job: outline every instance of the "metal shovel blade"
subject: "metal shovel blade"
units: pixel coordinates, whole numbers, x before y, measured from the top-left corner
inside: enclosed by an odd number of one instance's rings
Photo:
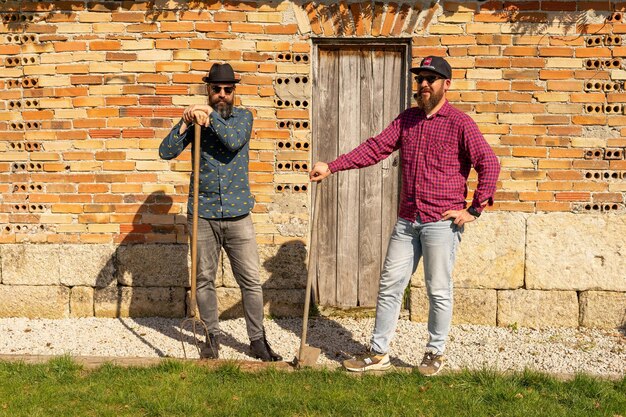
[[[298,355],[294,360],[294,365],[299,368],[306,367],[311,367],[315,365],[321,353],[321,350],[322,349],[306,345],[301,347]]]

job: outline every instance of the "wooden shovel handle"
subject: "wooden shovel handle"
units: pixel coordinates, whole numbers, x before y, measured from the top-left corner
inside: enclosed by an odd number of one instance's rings
[[[314,210],[312,214],[313,219],[309,236],[309,244],[307,260],[307,281],[306,286],[302,333],[299,354],[299,358],[302,358],[306,343],[311,292],[313,277],[316,273],[316,265],[317,239],[313,239],[313,235],[316,230],[318,221],[321,201],[321,182],[317,182],[316,186],[314,206]]]

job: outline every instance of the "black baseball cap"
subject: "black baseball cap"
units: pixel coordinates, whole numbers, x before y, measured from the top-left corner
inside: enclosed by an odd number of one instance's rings
[[[429,71],[436,73],[440,75],[446,79],[451,79],[452,75],[452,70],[450,65],[444,58],[436,56],[429,56],[422,59],[419,67],[411,68],[410,71],[415,74],[418,74],[419,72],[424,70]]]

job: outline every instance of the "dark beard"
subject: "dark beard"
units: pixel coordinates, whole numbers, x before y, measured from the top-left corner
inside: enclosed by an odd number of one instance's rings
[[[223,119],[225,119],[229,118],[232,114],[233,105],[228,103],[220,102],[222,103],[218,103],[215,109],[220,115]]]
[[[232,115],[233,106],[232,102],[230,103],[223,101],[218,100],[213,102],[209,99],[209,105],[224,119],[226,119]]]
[[[430,98],[425,101],[421,94],[418,94],[417,101],[418,107],[422,109],[428,115],[432,109],[435,108],[440,101],[443,96],[443,91],[436,92],[431,89]]]
[[[233,113],[233,105],[228,103],[223,102],[219,102],[214,106],[213,107],[214,110],[219,113],[220,116],[222,116],[222,119],[228,119]]]

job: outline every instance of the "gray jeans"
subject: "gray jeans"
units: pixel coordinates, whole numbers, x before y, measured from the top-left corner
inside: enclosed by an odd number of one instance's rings
[[[263,299],[262,290],[259,278],[259,258],[254,227],[250,214],[232,219],[207,219],[199,218],[198,233],[197,301],[201,319],[206,323],[209,333],[219,334],[218,309],[218,302],[215,287],[215,280],[220,252],[223,246],[230,261],[235,279],[241,289],[244,314],[250,340],[256,340],[263,337]],[[192,235],[192,216],[188,215],[188,229]]]

